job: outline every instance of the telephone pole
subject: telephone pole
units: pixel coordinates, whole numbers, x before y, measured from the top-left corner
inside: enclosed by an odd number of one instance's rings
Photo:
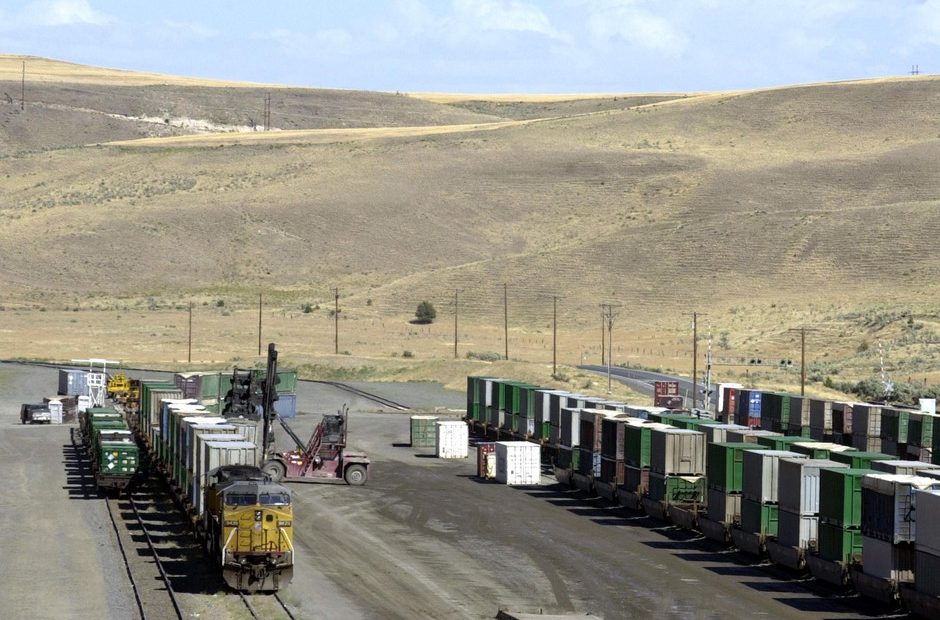
[[[612,354],[612,330],[615,319],[619,313],[620,304],[608,303],[601,303],[603,326],[606,330],[607,342],[607,393],[611,394],[611,376]]]
[[[698,403],[697,370],[697,321],[699,317],[707,315],[701,313],[693,312],[692,317],[693,343],[693,355],[692,378],[692,408],[695,409]]]
[[[334,288],[334,297],[335,301],[334,314],[334,354],[338,354],[338,325],[339,307],[338,303],[339,295],[338,288]]]
[[[22,67],[21,90],[21,111],[25,110],[25,67],[26,63],[23,60]]]
[[[553,377],[558,374],[556,366],[557,362],[557,303],[558,297],[553,295],[553,342],[552,340],[553,348]]]
[[[263,297],[263,293],[259,293],[258,326],[258,356],[262,355],[262,317]]]
[[[458,359],[458,295],[458,291],[459,290],[455,289],[454,300],[455,309],[454,318],[454,359]]]
[[[265,97],[264,101],[263,118],[264,127],[264,131],[269,131],[271,122],[271,96],[269,92]]]
[[[801,395],[805,395],[806,371],[806,335],[807,331],[814,331],[813,328],[808,328],[804,326],[798,328],[788,329],[787,331],[791,333],[799,332],[801,343],[800,377],[801,383]]]
[[[504,334],[505,354],[505,358],[508,362],[509,357],[508,354],[508,284],[504,283]]]
[[[191,364],[192,358],[191,354],[192,352],[192,319],[193,303],[191,302],[189,303],[188,312],[188,354],[187,362]]]

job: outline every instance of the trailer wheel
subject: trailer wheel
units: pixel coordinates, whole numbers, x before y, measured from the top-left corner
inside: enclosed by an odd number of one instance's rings
[[[358,486],[365,484],[367,477],[366,468],[362,465],[358,464],[354,464],[347,467],[345,471],[345,480],[349,485]]]
[[[286,468],[284,464],[277,460],[273,460],[265,463],[261,470],[275,482],[280,482],[286,475]]]

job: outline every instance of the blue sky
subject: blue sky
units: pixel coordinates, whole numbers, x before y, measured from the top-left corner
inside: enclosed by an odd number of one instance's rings
[[[87,64],[191,76],[308,86],[394,91],[565,93],[722,90],[907,74],[915,64],[924,73],[940,73],[940,0],[322,0],[251,2],[239,0],[39,0],[31,2],[0,1],[0,53],[32,54]]]

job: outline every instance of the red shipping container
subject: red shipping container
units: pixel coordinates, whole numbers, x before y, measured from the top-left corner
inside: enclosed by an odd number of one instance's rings
[[[480,478],[487,479],[495,478],[495,462],[496,442],[477,443],[478,469],[478,475]]]

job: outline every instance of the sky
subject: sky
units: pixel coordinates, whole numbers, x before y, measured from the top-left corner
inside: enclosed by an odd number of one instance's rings
[[[940,0],[306,0],[261,2],[237,0],[45,0],[18,2],[0,0],[0,53],[36,55],[85,64],[186,76],[317,87],[409,92],[506,93],[682,92],[727,90],[910,74],[915,64],[921,73],[940,73]]]

